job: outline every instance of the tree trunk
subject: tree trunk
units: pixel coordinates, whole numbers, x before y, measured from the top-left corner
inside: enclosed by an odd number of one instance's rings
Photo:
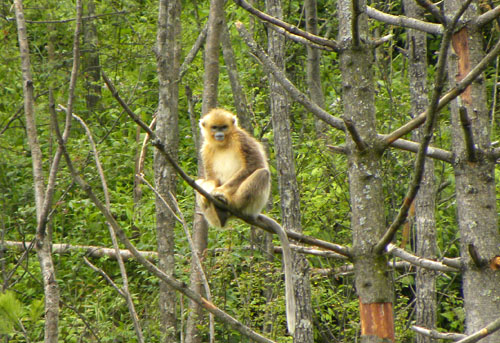
[[[156,134],[164,141],[170,156],[177,160],[179,139],[178,132],[178,87],[177,80],[179,76],[179,53],[180,47],[178,41],[180,34],[180,1],[172,1],[160,0],[159,7],[157,42],[157,63],[159,83],[159,101],[156,128]],[[156,203],[156,221],[159,268],[170,276],[174,275],[175,268],[174,251],[174,230],[176,221],[172,214],[164,205],[158,197]],[[162,332],[162,342],[176,342],[176,295],[174,290],[167,286],[166,282],[160,281],[159,296],[159,302]],[[154,167],[156,187],[159,193],[166,201],[170,202],[169,193],[176,195],[176,172],[163,155],[155,150]]]
[[[431,158],[426,158],[425,168],[419,191],[415,199],[416,239],[416,254],[421,257],[435,260],[436,254],[435,201],[434,162]],[[426,33],[409,28],[408,37],[409,69],[411,102],[413,117],[425,111],[428,105],[427,68],[427,50]],[[416,325],[430,329],[436,329],[436,277],[435,272],[418,266],[416,277]],[[424,19],[424,9],[413,0],[405,0],[404,5],[406,16],[422,20]],[[416,343],[430,343],[437,341],[433,338],[417,334]],[[419,142],[422,138],[422,129],[413,133],[414,140]]]
[[[83,32],[85,52],[82,57],[82,66],[86,88],[86,95],[85,95],[87,106],[89,113],[94,112],[98,103],[101,98],[101,94],[100,61],[98,49],[97,50],[98,42],[97,30],[94,19],[84,21]],[[87,3],[87,8],[86,15],[90,17],[95,15],[95,4],[93,0],[89,0]]]
[[[491,131],[491,119],[488,112],[484,74],[479,79],[468,87],[451,105],[452,119],[452,149],[455,156],[454,170],[455,174],[458,223],[460,234],[461,256],[463,260],[463,286],[466,332],[469,334],[482,328],[494,319],[494,314],[500,313],[500,272],[490,269],[489,261],[499,253],[500,237],[498,229],[495,187],[495,162],[485,154],[491,149],[490,135]],[[456,32],[452,39],[453,52],[450,56],[448,67],[451,86],[462,79],[483,57],[482,33],[470,24]],[[464,15],[465,23],[477,17],[478,3],[473,1]],[[460,6],[460,2],[445,0],[445,10],[448,15],[455,13]],[[480,341],[487,343],[500,342],[500,332],[497,332]],[[467,137],[472,139],[472,146],[466,143]]]
[[[351,225],[353,237],[353,246],[355,277],[355,285],[360,304],[361,332],[361,342],[394,342],[393,308],[392,304],[393,294],[392,287],[388,274],[386,257],[373,253],[373,248],[385,231],[384,202],[381,176],[383,174],[380,166],[381,150],[376,143],[376,136],[373,73],[373,49],[365,45],[362,38],[366,38],[368,30],[365,12],[366,1],[338,0],[339,26],[339,40],[346,45],[340,56],[340,67],[342,75],[344,118],[353,123],[361,141],[355,141],[352,136],[346,132],[346,145],[348,156],[348,169],[351,205]],[[353,2],[359,6],[359,11],[353,10]]]
[[[232,47],[230,33],[225,20],[224,20],[221,37],[222,49],[225,63],[231,86],[234,104],[240,126],[250,133],[253,133],[252,125],[248,111],[248,107],[245,95],[242,88],[239,78],[236,60],[234,54],[233,48]]]
[[[271,115],[274,134],[274,143],[280,195],[280,205],[282,226],[286,229],[302,233],[300,206],[300,197],[296,178],[291,137],[289,102],[285,91],[274,77],[269,76],[270,87]],[[296,325],[294,337],[294,342],[313,342],[312,312],[308,262],[302,254],[293,253],[293,277],[295,290],[296,308]],[[268,54],[278,67],[284,69],[285,41],[283,36],[269,28],[268,33]],[[266,0],[266,12],[279,19],[283,19],[281,4],[281,0]]]
[[[211,0],[208,22],[208,29],[205,47],[205,59],[204,64],[205,68],[202,107],[202,114],[206,113],[211,109],[217,106],[219,70],[220,37],[222,31],[224,12],[223,8],[224,4],[224,0]],[[189,306],[188,320],[186,326],[186,343],[197,343],[201,342],[201,336],[199,331],[199,327],[207,324],[203,319],[203,309],[193,301],[190,301]],[[208,226],[197,204],[196,206],[193,227],[193,241],[196,249],[195,253],[202,259],[202,255],[207,248],[208,230]],[[192,290],[199,294],[203,294],[203,283],[193,260],[191,264],[190,286]],[[198,163],[198,174],[201,179],[204,174],[201,163]],[[201,161],[201,159],[198,151],[198,161]]]
[[[320,65],[321,55],[320,50],[307,45],[307,80],[309,93],[312,101],[322,108],[324,108],[324,96],[321,84],[321,76]],[[306,31],[317,36],[318,31],[317,24],[317,0],[307,0],[304,2],[306,18]],[[317,137],[324,137],[325,134],[328,128],[327,124],[315,117],[315,128]]]

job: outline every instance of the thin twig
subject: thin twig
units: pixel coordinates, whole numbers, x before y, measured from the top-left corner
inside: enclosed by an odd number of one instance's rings
[[[446,25],[446,19],[442,14],[439,8],[434,4],[428,0],[416,0],[420,5],[431,13],[441,24]]]
[[[108,222],[108,228],[117,259],[122,279],[123,287],[122,289],[123,295],[126,300],[127,305],[134,327],[137,337],[139,343],[144,342],[142,330],[132,297],[129,291],[128,282],[128,278],[125,266],[122,258],[120,252],[117,239],[114,230]],[[75,114],[71,115],[83,126],[89,140],[94,157],[97,170],[100,177],[105,199],[105,203],[108,210],[112,209],[111,208],[109,193],[106,180],[104,175],[104,171],[101,165],[97,149],[90,130],[84,121],[80,117]],[[60,104],[59,107],[65,109]]]
[[[442,97],[441,98],[438,105],[437,110],[440,110],[464,91],[479,76],[500,53],[500,39],[495,46],[465,77]],[[385,143],[388,145],[420,126],[425,122],[428,114],[426,110],[410,121],[406,124],[395,130],[391,133],[384,136]]]
[[[127,296],[119,286],[107,275],[104,271],[93,264],[84,256],[83,258],[85,263],[92,269],[103,277],[119,294],[121,296],[126,300]]]
[[[364,151],[367,147],[366,143],[363,141],[356,128],[352,120],[348,118],[344,117],[342,117],[348,132],[350,133],[352,139],[360,152]]]
[[[336,41],[317,36],[310,33],[302,30],[281,20],[262,12],[253,7],[248,3],[244,0],[235,0],[235,3],[255,16],[261,20],[280,27],[293,34],[299,36],[303,37],[308,40],[312,42],[317,44],[326,46],[336,51],[340,51],[339,45]]]

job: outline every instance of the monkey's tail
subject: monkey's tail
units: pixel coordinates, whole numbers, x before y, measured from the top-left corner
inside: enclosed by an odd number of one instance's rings
[[[293,336],[295,331],[296,321],[295,314],[296,316],[296,307],[294,286],[292,276],[292,255],[289,241],[285,231],[279,224],[271,220],[273,223],[272,228],[277,234],[280,240],[282,246],[283,256],[284,271],[285,277],[285,296],[286,306],[287,328],[290,334]]]

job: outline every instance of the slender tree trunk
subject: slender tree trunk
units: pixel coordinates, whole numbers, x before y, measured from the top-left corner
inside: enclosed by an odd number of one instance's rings
[[[274,133],[274,142],[280,194],[280,203],[282,226],[286,229],[302,233],[300,206],[300,197],[296,178],[291,137],[289,103],[286,92],[275,78],[270,75],[271,113],[272,122]],[[295,289],[296,309],[296,324],[294,342],[313,342],[311,295],[309,276],[309,265],[304,256],[298,253],[293,253],[293,277]],[[269,28],[268,33],[268,54],[277,65],[284,70],[285,41],[283,36]],[[266,12],[277,18],[283,19],[281,0],[266,0]]]
[[[321,85],[321,75],[320,66],[321,54],[319,50],[308,45],[307,48],[307,80],[310,97],[312,101],[322,108],[324,108],[324,96]],[[306,30],[312,34],[317,35],[318,31],[317,24],[317,0],[307,0],[304,2],[306,18]],[[327,130],[327,124],[315,117],[315,123],[316,135],[320,137],[324,136]]]
[[[82,64],[87,94],[85,95],[87,106],[89,113],[94,112],[98,103],[101,98],[100,69],[100,61],[98,49],[98,42],[97,29],[94,20],[85,20],[83,27],[83,34],[85,49],[86,53],[82,55]],[[86,15],[90,17],[95,15],[95,4],[93,0],[90,0],[86,2],[87,8]]]
[[[392,287],[388,274],[386,257],[373,253],[373,247],[385,231],[384,202],[381,176],[383,174],[380,166],[381,150],[377,145],[376,138],[373,73],[373,50],[362,42],[368,33],[365,11],[366,1],[338,0],[339,26],[339,41],[347,44],[340,55],[340,65],[342,76],[343,103],[345,119],[352,122],[360,138],[355,141],[352,135],[346,132],[346,146],[348,154],[348,169],[351,204],[351,225],[353,237],[353,247],[356,291],[359,297],[361,325],[361,343],[394,342],[393,308],[392,304],[393,294]],[[358,11],[353,10],[353,3],[357,3]]]
[[[159,5],[158,31],[157,38],[157,63],[159,82],[159,101],[156,128],[156,134],[164,141],[169,153],[173,158],[177,159],[179,138],[178,133],[178,87],[177,80],[179,76],[180,46],[178,40],[180,36],[180,1],[172,1],[160,0]],[[156,199],[156,220],[159,267],[168,275],[173,276],[175,269],[174,250],[174,230],[176,222],[171,212],[165,207],[160,199]],[[177,342],[176,327],[176,292],[160,280],[159,302],[163,335],[162,342]],[[161,153],[155,151],[154,166],[156,187],[161,196],[169,202],[169,193],[175,196],[176,192],[176,172]]]
[[[222,31],[224,12],[223,8],[224,4],[224,0],[211,0],[208,22],[208,29],[205,47],[205,60],[204,64],[205,68],[202,107],[202,113],[204,114],[217,105],[219,69],[220,38]],[[203,309],[193,301],[190,301],[189,306],[188,320],[186,326],[186,343],[197,343],[201,342],[201,336],[199,330],[199,326],[207,324],[203,320]],[[197,204],[196,206],[193,227],[193,240],[195,247],[195,253],[203,260],[202,256],[207,247],[208,231],[208,226]],[[199,294],[203,294],[203,283],[193,260],[191,264],[190,286],[192,290]],[[201,163],[198,163],[198,174],[201,178],[204,174]],[[198,151],[198,161],[201,161],[201,159]]]
[[[416,255],[433,260],[436,256],[435,199],[436,191],[434,179],[434,159],[426,158],[425,168],[419,191],[415,200],[416,238]],[[428,105],[427,68],[427,50],[426,33],[409,28],[408,40],[410,88],[412,112],[415,116],[425,111]],[[416,325],[430,329],[436,329],[436,277],[435,272],[418,266],[416,277]],[[424,9],[413,0],[404,0],[405,14],[409,17],[424,20]],[[434,343],[435,339],[422,335],[417,335],[416,343]],[[413,134],[415,141],[420,141],[422,137],[421,129]]]
[[[237,65],[232,46],[230,34],[227,25],[226,21],[224,21],[221,38],[222,50],[227,71],[231,85],[232,93],[235,107],[239,122],[239,125],[247,131],[251,133],[253,132],[246,98],[241,85],[238,73]]]
[[[489,115],[483,74],[479,79],[470,86],[451,104],[452,118],[452,150],[456,157],[454,165],[456,188],[458,223],[460,232],[461,254],[463,261],[463,288],[466,330],[469,334],[482,328],[492,321],[496,314],[500,313],[500,273],[491,269],[488,262],[499,253],[500,237],[498,229],[495,187],[495,162],[485,154],[491,149],[490,135],[491,131],[491,119]],[[469,24],[456,32],[452,39],[453,52],[450,56],[448,67],[451,86],[463,78],[473,66],[477,64],[484,55],[481,31]],[[464,15],[465,23],[477,16],[478,3],[474,0]],[[445,0],[445,10],[448,15],[455,13],[460,6],[461,2]],[[486,343],[496,343],[500,341],[500,331],[480,340]],[[471,146],[466,143],[466,138],[471,138]]]

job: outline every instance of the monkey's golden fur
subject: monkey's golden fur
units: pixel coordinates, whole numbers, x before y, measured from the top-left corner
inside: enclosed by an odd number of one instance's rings
[[[262,145],[247,132],[238,127],[236,118],[232,113],[222,109],[213,109],[200,119],[200,126],[204,141],[201,151],[201,155],[205,173],[205,179],[197,180],[198,184],[215,197],[235,209],[247,215],[254,216],[258,215],[268,200],[271,182],[267,159]],[[283,259],[285,275],[285,289],[287,324],[289,332],[293,335],[295,328],[295,303],[294,288],[292,280],[292,256],[289,242],[286,233],[278,224],[275,229],[280,239],[283,250]],[[219,209],[202,196],[197,194],[197,200],[206,219],[212,226],[223,227],[230,216],[229,212]]]
[[[270,189],[270,174],[264,149],[260,143],[244,130],[238,127],[236,118],[231,112],[221,109],[213,109],[201,118],[200,127],[204,140],[201,150],[202,161],[204,168],[205,178],[197,181],[204,189],[218,199],[226,203],[231,207],[247,215],[255,216],[260,213],[268,200]],[[205,217],[211,226],[223,227],[230,216],[228,212],[220,210],[210,203],[203,197],[199,195],[198,200]]]

